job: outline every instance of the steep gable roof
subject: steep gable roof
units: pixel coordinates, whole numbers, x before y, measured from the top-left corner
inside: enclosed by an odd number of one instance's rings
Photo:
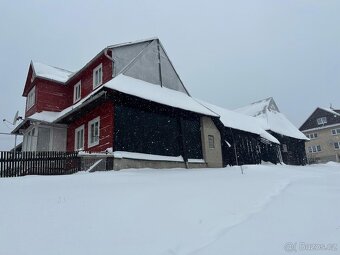
[[[321,107],[317,107],[312,113],[301,126],[300,129],[302,131],[317,129],[328,127],[334,125],[340,124],[340,110],[337,110],[329,108]],[[327,117],[327,123],[320,125],[317,123],[317,119],[322,117]]]
[[[74,73],[70,71],[60,68],[47,65],[42,63],[31,61],[30,63],[28,72],[22,96],[27,96],[27,95],[29,91],[33,86],[32,82],[35,78],[39,78],[51,81],[58,83],[62,85],[66,83],[65,82],[71,78]]]
[[[47,79],[61,83],[64,83],[75,73],[61,68],[55,67],[41,63],[32,61],[31,64],[33,69],[34,75],[34,76]]]
[[[330,108],[318,107],[321,109],[335,115],[340,116],[340,110],[335,110]]]
[[[151,83],[157,85],[178,91],[189,94],[167,54],[163,46],[158,38],[153,38],[146,40],[119,44],[107,47],[112,53],[112,57],[114,60],[114,75],[118,75],[122,73],[125,75]]]
[[[201,100],[197,100],[206,107],[220,116],[220,120],[225,127],[231,128],[251,133],[256,134],[267,140],[277,144],[281,143],[276,139],[276,138],[264,130],[259,122],[257,118],[253,117],[233,111],[205,102]]]
[[[301,132],[287,119],[285,115],[280,112],[273,98],[271,97],[253,103],[247,106],[236,109],[235,111],[251,116],[255,117],[259,120],[262,126],[266,130],[270,130],[276,133],[297,139],[308,140],[308,138]]]
[[[85,97],[75,104],[59,112],[53,112],[45,111],[33,114],[33,115],[27,118],[16,127],[11,133],[17,133],[22,126],[29,121],[42,121],[48,123],[58,123],[68,116],[72,114],[98,98],[105,95],[107,90],[111,90],[116,91],[150,101],[164,105],[212,117],[219,117],[219,115],[201,104],[187,94],[164,87],[159,86],[121,74],[107,82],[98,89],[93,91]]]
[[[113,77],[122,74],[170,89],[189,94],[173,65],[159,39],[155,37],[153,38],[117,44],[106,47],[77,72],[73,72],[60,68],[51,66],[37,62],[31,62],[31,67],[34,73],[34,76],[54,81],[63,84],[67,83],[70,79],[75,78],[95,60],[100,56],[107,53],[107,51],[111,51],[111,57],[114,61],[113,68]],[[27,92],[26,86],[23,93]]]

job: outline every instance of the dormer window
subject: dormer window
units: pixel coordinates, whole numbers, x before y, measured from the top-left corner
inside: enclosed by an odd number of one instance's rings
[[[327,123],[327,118],[326,117],[322,117],[317,119],[317,123],[318,125],[322,125]]]
[[[81,96],[81,81],[79,81],[74,87],[74,103],[80,100]]]
[[[101,85],[102,83],[102,78],[103,74],[102,69],[102,64],[98,65],[93,71],[93,89],[94,89]]]
[[[29,110],[35,103],[35,88],[34,86],[28,94],[27,99],[26,110]]]

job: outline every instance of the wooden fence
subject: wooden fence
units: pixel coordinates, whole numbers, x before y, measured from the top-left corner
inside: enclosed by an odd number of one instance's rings
[[[28,175],[60,175],[71,174],[77,172],[81,170],[81,158],[77,156],[79,152],[16,152],[0,151],[0,177],[12,177]]]

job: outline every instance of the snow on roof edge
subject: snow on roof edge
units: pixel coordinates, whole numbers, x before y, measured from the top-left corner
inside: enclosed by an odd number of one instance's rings
[[[210,110],[221,116],[220,117],[220,120],[225,127],[227,127],[251,133],[256,134],[267,140],[277,144],[281,143],[273,136],[264,129],[261,126],[258,122],[256,118],[227,109],[204,101],[199,99],[195,99]]]
[[[115,44],[107,46],[107,48],[115,48],[129,45],[136,44],[149,41],[158,40],[160,39],[157,37],[152,37],[148,38],[134,41],[131,41],[120,43]]]
[[[204,115],[215,117],[219,117],[220,116],[206,107],[199,103],[193,98],[184,93],[144,81],[127,76],[123,74],[119,74],[119,75],[106,83],[104,87],[111,89],[147,100],[180,109],[197,113]]]
[[[322,107],[317,107],[320,109],[326,111],[335,115],[340,116],[340,113],[337,113],[335,109],[328,108]]]
[[[34,71],[35,76],[38,77],[47,79],[55,81],[61,83],[65,83],[76,73],[62,68],[56,67],[42,63],[41,62],[31,61],[31,64]]]

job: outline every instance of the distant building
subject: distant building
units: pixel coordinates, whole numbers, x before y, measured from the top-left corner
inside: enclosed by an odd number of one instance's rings
[[[280,112],[278,107],[272,97],[266,99],[255,102],[247,106],[235,110],[236,111],[247,115],[255,117],[260,123],[263,129],[267,131],[272,135],[280,142],[280,146],[282,157],[282,159],[285,164],[296,165],[302,165],[306,164],[305,142],[309,139],[301,132],[287,119],[285,115]]]
[[[306,150],[308,161],[311,163],[320,163],[327,162],[331,161],[340,162],[340,110],[336,110],[332,108],[327,108],[318,107],[314,111],[301,126],[300,129],[311,141],[306,142]]]

